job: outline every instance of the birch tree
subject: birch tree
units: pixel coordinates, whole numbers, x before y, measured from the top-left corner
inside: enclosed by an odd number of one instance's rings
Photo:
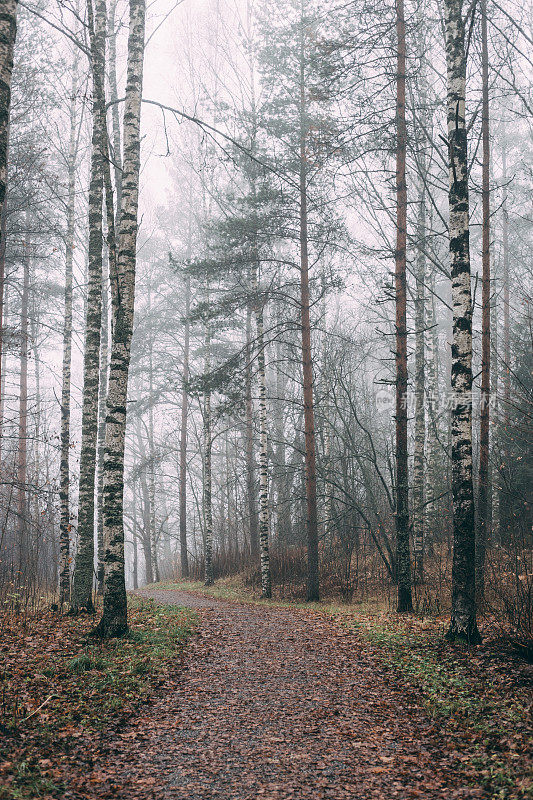
[[[257,298],[255,311],[256,321],[258,356],[259,424],[260,433],[259,454],[259,533],[262,597],[267,598],[272,597],[269,548],[269,520],[270,516],[269,509],[268,454],[267,414],[266,391],[266,381],[263,303]],[[254,283],[257,291],[257,265],[254,271]]]
[[[61,406],[61,433],[60,480],[60,606],[68,602],[70,586],[70,457],[71,447],[70,424],[73,298],[73,265],[75,226],[75,189],[77,142],[77,102],[78,80],[78,56],[76,51],[73,58],[69,117],[70,124],[69,146],[67,160],[68,186],[67,213],[67,225],[65,245],[65,274],[62,379]]]
[[[91,65],[93,84],[92,111],[93,109],[89,202],[88,286],[86,311],[83,379],[82,438],[80,460],[78,529],[78,543],[74,574],[72,601],[72,612],[83,610],[94,612],[94,606],[92,597],[94,570],[95,490],[97,448],[99,373],[102,305],[102,274],[103,240],[102,210],[103,206],[104,132],[101,110],[101,100],[103,93],[105,54],[106,14],[105,0],[97,0],[93,9],[92,0],[88,0],[87,6],[91,49]]]
[[[461,639],[474,644],[480,641],[476,618],[475,577],[475,540],[472,462],[472,309],[469,228],[469,210],[467,136],[465,117],[466,65],[465,40],[465,23],[462,0],[446,0],[447,123],[449,156],[449,241],[453,314],[453,327],[451,381],[453,402],[451,415],[453,526],[452,606],[448,640]]]
[[[104,597],[103,613],[96,630],[99,635],[106,637],[122,635],[127,631],[127,605],[125,584],[124,529],[123,511],[124,463],[128,378],[134,315],[136,254],[140,158],[140,126],[143,74],[145,24],[145,0],[130,0],[127,76],[124,114],[122,200],[119,222],[116,272],[111,275],[112,297],[112,318],[113,322],[106,419],[106,445],[104,465]]]

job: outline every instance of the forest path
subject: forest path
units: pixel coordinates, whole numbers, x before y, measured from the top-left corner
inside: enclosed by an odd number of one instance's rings
[[[303,800],[327,799],[446,798],[484,797],[484,792],[461,785],[460,771],[431,722],[417,706],[410,691],[397,684],[390,670],[373,658],[364,641],[319,614],[293,609],[245,605],[162,588],[152,588],[138,592],[159,602],[196,608],[200,616],[199,634],[188,649],[182,673],[171,692],[144,709],[111,746],[106,767],[114,777],[111,788],[115,798],[174,800],[232,800],[297,798]]]

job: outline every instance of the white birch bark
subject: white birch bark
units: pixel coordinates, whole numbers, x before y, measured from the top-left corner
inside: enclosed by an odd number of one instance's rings
[[[117,0],[110,0],[108,15],[108,40],[109,44],[108,75],[109,94],[112,125],[112,157],[114,168],[116,199],[115,197],[115,208],[117,224],[119,219],[122,197],[122,152],[118,97],[116,59],[116,14]]]
[[[75,180],[76,168],[78,64],[78,56],[76,51],[73,56],[70,104],[70,132],[67,164],[68,176],[67,222],[65,245],[65,275],[62,376],[61,415],[60,492],[60,556],[59,579],[59,602],[61,607],[69,601],[70,587],[70,468],[69,464],[70,452],[70,412],[72,344],[73,292],[73,260],[75,229]]]
[[[472,309],[469,234],[467,135],[465,120],[466,57],[465,52],[465,29],[462,0],[446,0],[447,111],[449,158],[449,240],[452,288],[453,328],[451,379],[453,402],[451,417],[453,525],[454,533],[451,624],[446,637],[453,639],[460,638],[472,643],[480,642],[476,619],[475,586],[475,540],[472,462]]]
[[[92,101],[93,117],[90,185],[89,189],[88,270],[88,287],[86,312],[83,380],[82,434],[80,461],[78,527],[78,543],[74,575],[72,598],[72,611],[94,611],[93,597],[95,509],[95,487],[97,443],[99,374],[102,294],[102,262],[103,240],[102,214],[103,198],[103,136],[100,100],[100,90],[103,80],[105,57],[105,31],[106,15],[105,0],[97,0],[93,9],[92,0],[87,0],[87,6],[91,48],[91,64],[93,80],[93,96]]]
[[[258,392],[260,437],[259,442],[259,532],[262,597],[270,598],[272,594],[269,547],[269,508],[268,485],[268,445],[267,422],[266,381],[265,351],[263,309],[262,304],[258,300],[255,312],[257,335],[258,359]]]
[[[101,329],[98,408],[97,463],[97,505],[96,516],[98,560],[97,575],[97,589],[99,594],[103,593],[104,566],[104,536],[103,503],[104,465],[105,445],[106,413],[106,406],[108,382],[109,356],[109,274],[103,275],[102,292],[102,322]]]
[[[145,30],[145,0],[130,0],[127,77],[124,114],[122,203],[119,223],[116,274],[111,275],[113,323],[106,424],[106,445],[104,465],[104,610],[96,632],[103,636],[116,636],[127,632],[127,606],[125,586],[124,532],[123,512],[124,464],[128,380],[134,312],[138,201],[140,161],[140,130]]]
[[[437,524],[437,514],[438,504],[435,499],[442,484],[442,477],[439,473],[439,456],[442,452],[442,448],[439,442],[439,412],[438,347],[438,333],[435,310],[435,284],[434,275],[431,271],[427,279],[429,294],[426,305],[426,331],[425,342],[426,358],[425,367],[427,410],[427,458],[426,481],[426,493],[428,501],[426,508],[427,535],[426,540],[426,549],[429,553],[432,547],[433,538]]]

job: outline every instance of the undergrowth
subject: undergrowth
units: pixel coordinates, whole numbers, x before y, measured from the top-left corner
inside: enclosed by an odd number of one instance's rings
[[[198,617],[189,609],[156,604],[152,601],[131,597],[129,601],[129,633],[121,638],[104,641],[89,636],[95,617],[81,616],[75,618],[42,612],[26,619],[24,629],[20,630],[16,615],[5,616],[2,620],[2,651],[0,661],[0,689],[1,695],[0,722],[2,737],[0,748],[0,797],[4,800],[31,800],[35,798],[61,797],[64,789],[59,761],[79,747],[91,748],[91,743],[114,727],[121,726],[142,702],[149,700],[177,665],[185,643],[196,627]]]

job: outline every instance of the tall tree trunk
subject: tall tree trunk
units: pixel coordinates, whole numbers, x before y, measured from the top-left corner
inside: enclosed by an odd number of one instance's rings
[[[330,406],[329,397],[328,364],[327,307],[326,301],[327,290],[326,276],[324,272],[322,289],[323,294],[322,316],[323,320],[321,380],[322,407],[323,452],[323,491],[324,495],[323,506],[323,534],[325,542],[329,540],[333,502],[332,489],[330,485],[331,477],[331,465],[332,415],[334,409]]]
[[[4,343],[3,339],[4,323],[5,268],[7,192],[7,172],[10,106],[11,102],[11,81],[13,65],[13,57],[17,27],[17,16],[18,0],[4,0],[0,13],[0,207],[1,211],[0,226],[0,455],[1,453],[3,417],[3,363]]]
[[[487,0],[481,0],[482,54],[482,138],[483,146],[482,169],[482,330],[480,423],[478,489],[478,522],[476,542],[476,591],[478,603],[482,600],[484,595],[484,575],[486,543],[491,526],[489,496],[489,443],[490,407],[490,350],[491,328],[490,310],[491,298],[490,229],[490,169],[488,57],[487,30]]]
[[[75,184],[76,168],[78,64],[78,56],[75,52],[72,67],[70,107],[70,132],[67,168],[68,176],[67,223],[65,246],[65,278],[64,301],[63,350],[62,370],[60,478],[60,555],[59,578],[59,602],[61,607],[70,600],[70,534],[71,530],[70,517],[70,413],[71,387],[72,333],[73,307],[73,261],[75,230]]]
[[[493,467],[491,471],[491,502],[492,536],[498,542],[500,533],[500,505],[499,456],[499,409],[499,341],[498,320],[499,316],[498,309],[498,294],[496,290],[497,274],[494,274],[493,284],[491,318],[491,395],[493,399],[493,412],[491,417],[492,425],[491,447]],[[494,250],[492,250],[492,262],[496,270],[496,263],[494,257]]]
[[[510,294],[509,271],[509,219],[507,199],[507,151],[506,128],[504,119],[502,134],[502,180],[503,188],[502,211],[502,239],[503,261],[503,376],[504,424],[508,424],[511,394],[510,389],[511,384],[510,377],[511,359],[510,336]]]
[[[272,587],[270,567],[269,542],[269,509],[268,486],[268,446],[267,423],[266,384],[265,353],[263,309],[261,301],[258,298],[255,312],[256,320],[258,356],[259,426],[260,430],[259,455],[259,530],[262,598],[272,598]]]
[[[7,286],[5,278],[6,231],[7,213],[7,195],[4,195],[4,201],[0,208],[0,469],[1,465],[3,440],[4,381],[5,383],[4,366],[5,353],[4,342],[5,307],[7,292]]]
[[[439,384],[438,361],[438,333],[435,309],[435,287],[434,272],[430,271],[427,282],[429,293],[426,304],[426,333],[425,342],[426,354],[425,381],[427,388],[427,454],[426,487],[427,500],[426,513],[426,540],[425,547],[427,554],[432,552],[438,521],[438,503],[435,499],[439,494],[438,489],[442,484],[442,476],[438,466],[442,459],[442,446],[439,440]]]
[[[144,459],[144,463],[140,478],[143,507],[143,533],[142,540],[145,565],[145,584],[152,584],[154,581],[152,551],[151,540],[152,542],[151,531],[150,496],[149,495],[146,471],[146,462]]]
[[[210,586],[214,584],[213,565],[213,526],[212,503],[212,444],[211,421],[211,393],[209,388],[206,384],[204,396],[203,422],[204,432],[203,438],[204,452],[203,487],[204,546],[205,570],[205,585]],[[210,353],[211,346],[210,323],[207,320],[205,339],[205,367],[206,383],[208,383],[211,366]],[[209,290],[206,297],[209,304]]]
[[[2,455],[3,438],[4,416],[5,396],[6,374],[7,354],[4,345],[4,328],[8,313],[9,289],[9,283],[4,280],[0,282],[0,313],[1,317],[0,336],[0,470],[2,463],[1,459]],[[3,269],[5,249],[5,236],[3,242],[4,242],[3,249],[0,249],[0,269]],[[2,207],[2,222],[5,218],[6,199]],[[6,509],[6,520],[8,513],[8,509]]]
[[[472,309],[469,234],[467,135],[465,120],[465,89],[466,79],[465,28],[462,12],[462,0],[446,0],[447,109],[449,160],[449,227],[453,317],[451,380],[453,399],[451,414],[453,529],[452,604],[450,627],[447,634],[447,639],[462,639],[474,644],[480,641],[476,618],[475,585],[475,542],[472,464]]]
[[[416,264],[415,336],[415,433],[413,475],[413,519],[414,549],[416,576],[421,583],[424,579],[424,554],[425,520],[424,504],[425,496],[425,431],[426,427],[425,412],[425,306],[426,302],[425,293],[425,253],[426,241],[425,196],[423,181],[421,184],[418,207],[417,239],[419,243]]]
[[[113,320],[111,357],[107,403],[105,471],[104,476],[104,598],[103,613],[96,632],[105,637],[120,635],[127,631],[127,602],[125,585],[124,532],[123,512],[124,464],[128,380],[134,312],[138,200],[140,161],[140,127],[145,31],[145,0],[130,0],[130,22],[128,44],[128,60],[124,115],[124,152],[122,193],[116,275],[111,275]]]
[[[308,241],[307,177],[306,141],[308,132],[305,83],[305,51],[304,6],[302,1],[300,28],[300,73],[299,80],[300,102],[299,158],[300,224],[300,301],[304,415],[305,453],[306,520],[308,565],[307,588],[307,600],[311,602],[319,602],[318,516],[317,511],[316,466],[316,455],[311,337]]]
[[[187,430],[188,408],[188,391],[187,386],[189,378],[190,323],[189,319],[191,300],[191,291],[190,278],[188,273],[185,278],[185,317],[182,386],[180,434],[179,469],[179,497],[180,553],[181,578],[189,578],[189,569],[187,543]],[[191,234],[190,227],[191,220],[189,220],[189,236],[188,261],[190,257]]]
[[[275,415],[275,435],[277,442],[275,461],[276,461],[273,479],[275,486],[276,510],[276,537],[278,545],[290,541],[292,534],[289,478],[287,472],[285,434],[285,394],[286,380],[282,373],[282,345],[278,338],[276,345],[276,392]]]
[[[105,57],[105,37],[106,15],[105,0],[97,0],[93,11],[92,0],[87,0],[91,47],[91,61],[93,80],[93,119],[90,186],[89,191],[89,218],[88,283],[83,380],[82,437],[80,460],[78,530],[78,544],[74,575],[72,598],[72,611],[84,610],[94,612],[93,597],[95,510],[95,486],[97,449],[99,370],[102,306],[102,263],[103,241],[102,215],[103,199],[103,163],[104,159],[100,88],[103,84]]]
[[[103,274],[102,289],[102,317],[100,351],[98,411],[97,458],[97,506],[96,517],[98,562],[97,571],[97,589],[99,594],[103,593],[104,570],[104,535],[103,502],[104,466],[105,450],[106,405],[108,382],[109,356],[109,286],[108,275]]]
[[[151,555],[155,581],[160,581],[160,576],[157,549],[156,503],[155,498],[155,457],[154,438],[153,409],[150,405],[149,414],[149,426],[148,430],[149,438],[149,463],[150,467],[149,474],[150,523]],[[150,352],[150,403],[153,404],[152,356]]]
[[[245,381],[245,427],[246,449],[246,478],[250,553],[252,561],[256,563],[259,553],[259,535],[256,500],[253,422],[252,375],[251,308],[247,308],[246,325],[246,350]]]
[[[28,406],[28,350],[29,346],[28,329],[30,251],[29,230],[25,237],[23,264],[23,283],[21,301],[20,334],[20,367],[19,390],[19,415],[17,465],[17,520],[19,581],[23,582],[26,576],[26,560],[28,547],[27,490],[27,443],[28,437],[27,428]],[[26,213],[26,224],[29,229],[29,217]]]
[[[110,0],[108,15],[108,35],[109,47],[108,72],[109,98],[111,103],[112,137],[112,156],[114,168],[116,197],[115,206],[117,225],[119,221],[122,198],[122,158],[120,124],[118,97],[116,62],[117,58],[116,51],[116,14],[117,0]]]
[[[133,510],[132,533],[133,557],[132,573],[133,585],[135,591],[138,587],[138,562],[137,515],[136,482],[133,481],[132,489],[133,501]]]
[[[397,204],[395,274],[396,308],[396,513],[395,517],[396,533],[398,595],[397,612],[412,612],[410,553],[409,542],[408,467],[407,430],[407,393],[408,377],[407,354],[406,299],[406,242],[407,220],[406,159],[405,76],[405,25],[403,0],[396,0],[397,64],[397,77],[396,118],[397,132],[396,155],[396,196]]]
[[[33,519],[29,506],[28,513],[31,524],[30,535],[32,559],[30,569],[35,581],[39,579],[40,550],[43,545],[45,529],[40,511],[40,491],[41,483],[40,478],[41,472],[40,443],[42,439],[42,429],[40,363],[41,365],[38,338],[38,333],[40,325],[38,307],[33,303],[30,326],[30,336],[33,353],[34,365],[35,407],[33,425],[34,429],[33,440]]]
[[[13,65],[13,57],[17,25],[17,14],[18,0],[3,0],[0,12],[0,207],[4,202],[6,194],[7,176],[7,161],[9,117],[11,98],[11,80]]]

